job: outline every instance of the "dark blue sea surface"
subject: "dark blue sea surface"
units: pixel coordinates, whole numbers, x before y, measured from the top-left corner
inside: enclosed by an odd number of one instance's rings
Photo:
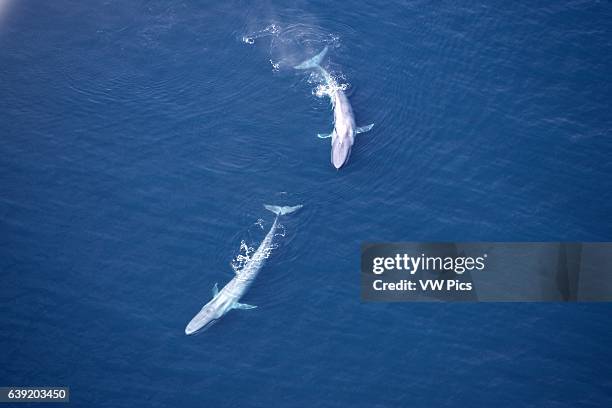
[[[373,304],[360,302],[359,251],[361,242],[446,240],[541,241],[612,241],[612,4],[594,1],[524,2],[366,2],[10,1],[0,1],[0,385],[69,385],[72,407],[454,407],[612,407],[612,306],[608,304]],[[303,209],[282,219],[284,235],[244,300],[259,309],[231,312],[207,332],[191,337],[183,335],[186,324],[210,298],[212,285],[230,281],[242,241],[255,248],[274,220],[263,204],[304,205]],[[375,122],[374,130],[358,136],[348,165],[337,172],[330,164],[330,143],[315,136],[333,128],[329,99],[317,94],[317,79],[290,66],[317,53],[326,44],[330,49],[325,65],[346,89],[360,126]]]

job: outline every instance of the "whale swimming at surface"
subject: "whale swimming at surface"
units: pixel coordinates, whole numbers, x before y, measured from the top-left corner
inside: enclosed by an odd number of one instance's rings
[[[256,278],[272,248],[274,236],[278,227],[279,217],[297,211],[302,205],[287,207],[264,205],[266,209],[275,213],[276,217],[271,228],[253,255],[240,270],[236,270],[236,276],[220,290],[215,283],[212,292],[213,298],[203,306],[201,310],[194,316],[185,328],[185,334],[190,335],[205,330],[209,328],[231,310],[238,309],[253,309],[257,306],[239,302]],[[348,161],[356,135],[371,130],[374,124],[360,127],[356,126],[353,110],[348,98],[329,73],[320,65],[328,50],[326,46],[320,53],[293,68],[301,70],[314,70],[321,74],[327,86],[334,115],[334,127],[331,133],[317,135],[322,139],[331,138],[331,162],[336,169],[340,169]]]
[[[254,254],[240,270],[236,271],[236,275],[220,292],[216,283],[213,288],[213,297],[192,319],[185,328],[185,334],[190,335],[207,329],[211,326],[230,310],[237,309],[252,309],[257,307],[243,303],[239,303],[239,301],[249,288],[261,269],[272,247],[274,236],[278,227],[278,220],[281,215],[289,214],[296,211],[303,206],[284,207],[265,205],[265,208],[275,213],[276,217],[270,230],[265,237]]]
[[[327,86],[330,90],[329,95],[334,113],[334,128],[332,132],[328,134],[319,134],[318,138],[331,138],[331,162],[336,169],[340,169],[348,161],[355,138],[356,134],[363,133],[371,130],[374,124],[366,125],[368,126],[357,127],[351,105],[347,97],[343,91],[339,89],[335,81],[327,71],[320,65],[328,50],[327,45],[320,53],[308,60],[294,67],[296,69],[305,70],[309,69],[318,71],[323,77]]]

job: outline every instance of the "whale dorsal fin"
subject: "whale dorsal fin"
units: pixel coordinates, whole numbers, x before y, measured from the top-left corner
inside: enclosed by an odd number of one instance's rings
[[[212,294],[214,299],[218,294],[219,290],[218,289],[218,283],[215,283],[215,284],[212,289]]]

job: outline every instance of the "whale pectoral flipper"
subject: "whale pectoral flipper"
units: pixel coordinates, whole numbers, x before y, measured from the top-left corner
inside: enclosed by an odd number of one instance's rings
[[[322,133],[317,134],[317,137],[321,139],[324,139],[332,137],[333,133],[334,132],[327,134],[320,134]]]
[[[374,124],[373,122],[372,124],[365,126],[358,127],[355,129],[355,133],[360,134],[358,133],[363,133],[367,132],[373,128]]]
[[[215,283],[215,284],[212,289],[212,294],[214,299],[218,294],[219,292],[218,287],[218,283]]]
[[[243,309],[245,310],[257,308],[257,306],[246,304],[236,302],[233,307],[233,309]]]

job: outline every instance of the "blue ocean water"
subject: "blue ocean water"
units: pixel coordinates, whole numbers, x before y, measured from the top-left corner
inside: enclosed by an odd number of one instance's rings
[[[503,241],[603,241],[612,239],[612,140],[611,136],[612,6],[606,2],[573,1],[521,4],[502,2],[392,2],[387,4],[309,1],[292,2],[0,1],[0,272],[0,385],[70,385],[71,405],[87,407],[465,406],[612,407],[610,304],[367,304],[359,298],[359,246],[364,241],[486,240]],[[283,219],[284,235],[245,299],[259,309],[232,312],[204,334],[187,338],[182,330],[209,298],[213,284],[229,282],[242,240],[256,246],[274,218],[262,204],[305,205],[300,212]],[[348,165],[338,172],[329,163],[329,142],[315,137],[332,129],[329,100],[316,95],[317,83],[308,74],[287,69],[292,62],[314,55],[324,45],[331,46],[326,65],[346,88],[359,124],[376,123],[372,132],[359,136]]]

